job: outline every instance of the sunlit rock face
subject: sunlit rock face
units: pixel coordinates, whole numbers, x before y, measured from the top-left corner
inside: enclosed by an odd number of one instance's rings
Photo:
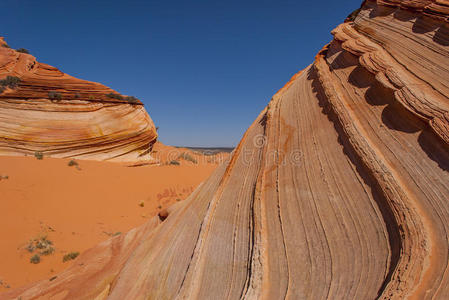
[[[444,1],[365,1],[359,13],[334,30],[334,40],[319,53],[311,66],[295,75],[275,96],[247,131],[229,161],[223,165],[185,201],[172,208],[166,220],[154,219],[146,225],[84,253],[75,264],[52,281],[43,281],[0,296],[3,300],[20,296],[25,299],[54,296],[58,299],[386,299],[449,299],[448,241],[449,231],[449,153],[448,140],[449,38],[447,31],[448,4]]]
[[[16,78],[17,83],[0,85],[1,90],[0,97],[0,155],[32,155],[36,152],[42,152],[43,156],[58,157],[70,157],[83,159],[100,160],[130,161],[151,160],[149,152],[157,137],[154,124],[140,101],[134,98],[123,97],[104,85],[75,78],[64,73],[53,67],[39,62],[32,55],[8,49],[4,40],[0,38],[0,79],[5,80]]]

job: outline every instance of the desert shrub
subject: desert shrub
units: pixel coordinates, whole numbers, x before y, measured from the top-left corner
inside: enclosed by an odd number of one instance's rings
[[[38,240],[36,244],[36,248],[39,249],[43,249],[47,247],[47,243],[46,245],[45,241]]]
[[[123,100],[123,96],[122,96],[119,94],[114,93],[110,93],[106,95],[108,98],[118,99],[119,100]]]
[[[20,82],[21,81],[19,77],[13,76],[7,76],[5,79],[1,80],[0,81],[0,93],[3,93],[6,88],[7,87],[12,88],[16,88]]]
[[[70,160],[68,164],[68,166],[78,166],[78,163],[74,160]]]
[[[61,100],[62,98],[62,97],[61,93],[52,91],[48,92],[48,95],[49,99],[54,100]]]
[[[123,234],[121,232],[117,232],[113,234],[113,236],[117,236]]]
[[[133,104],[138,104],[140,103],[139,99],[133,96],[128,96],[124,98],[126,99],[125,100],[130,103]]]
[[[54,244],[53,243],[50,239],[49,241],[46,236],[44,236],[40,238],[34,241],[36,241],[36,248],[39,249],[45,249],[51,247],[49,246]]]
[[[38,160],[42,160],[44,156],[42,152],[38,151],[37,150],[34,154],[34,155]]]
[[[23,48],[19,48],[15,50],[18,52],[28,54],[30,53],[27,49]]]
[[[30,263],[36,264],[40,263],[40,256],[37,254],[33,255],[30,259]]]
[[[119,94],[115,93],[110,93],[105,95],[109,98],[120,100],[125,100],[130,103],[133,104],[140,104],[140,103],[139,99],[133,96],[127,96],[125,97]]]
[[[8,44],[4,43],[6,44],[2,44],[2,47],[7,48],[11,48]]]
[[[64,254],[63,261],[64,262],[71,260],[74,260],[79,254],[79,252],[71,252],[69,253],[65,255]]]
[[[7,76],[5,79],[1,80],[0,81],[0,85],[3,87],[8,87],[13,88],[17,87],[20,82],[21,81],[19,77],[13,76]]]
[[[74,98],[76,99],[78,99],[82,96],[78,93],[75,93]]]
[[[35,250],[35,247],[31,241],[27,246],[26,249],[28,251],[31,253]]]
[[[188,153],[184,152],[177,158],[179,159],[183,159],[187,161],[191,161],[192,163],[196,164],[198,163],[196,159]]]
[[[52,247],[50,246],[46,248],[39,253],[42,255],[49,255],[53,253],[54,253],[55,249]]]
[[[25,248],[28,252],[33,253],[36,249],[40,250],[39,254],[33,255],[32,259],[37,261],[38,257],[40,260],[39,255],[49,255],[53,253],[54,253],[55,249],[52,247],[53,243],[51,240],[47,239],[47,235],[46,237],[45,235],[34,239],[28,243],[28,244]]]
[[[173,160],[169,162],[169,165],[178,165],[176,166],[180,165],[180,162],[176,160]]]

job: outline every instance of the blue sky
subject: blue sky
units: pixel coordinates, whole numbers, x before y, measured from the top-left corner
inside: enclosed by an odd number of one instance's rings
[[[330,31],[343,21],[346,16],[361,5],[362,0],[328,1],[243,1],[83,1],[67,1],[4,0],[0,1],[1,34],[13,48],[26,48],[42,62],[52,65],[73,76],[102,83],[124,94],[136,96],[144,102],[146,108],[159,130],[160,140],[166,144],[189,146],[235,146],[245,131],[268,102],[273,94],[287,82],[293,74],[313,62],[314,56],[331,38]]]

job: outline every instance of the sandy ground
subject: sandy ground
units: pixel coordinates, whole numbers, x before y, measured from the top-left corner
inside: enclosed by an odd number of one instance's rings
[[[108,238],[113,235],[125,232],[143,223],[164,208],[187,197],[218,165],[209,158],[196,157],[198,163],[177,159],[177,154],[170,148],[159,143],[154,150],[162,157],[160,166],[154,165],[131,167],[115,163],[87,161],[77,161],[79,166],[68,166],[70,159],[56,159],[46,158],[39,160],[33,157],[0,157],[0,200],[0,292],[38,280],[50,278],[56,273],[69,266],[73,261],[63,263],[62,259],[65,254],[75,251],[81,252]],[[30,263],[30,258],[41,250],[37,249],[30,253],[26,248],[30,241],[44,236],[52,242],[55,249],[53,254],[41,257],[41,262],[37,264]],[[166,164],[168,160],[180,160],[180,166]]]

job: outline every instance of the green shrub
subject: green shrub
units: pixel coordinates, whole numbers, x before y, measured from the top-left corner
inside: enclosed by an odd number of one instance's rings
[[[78,166],[78,163],[74,160],[70,160],[68,164],[68,166]]]
[[[71,260],[74,260],[79,254],[79,252],[71,252],[69,253],[65,255],[64,254],[63,261],[64,262]]]
[[[15,88],[17,87],[21,80],[19,77],[13,76],[7,76],[5,79],[1,80],[0,79],[0,84],[2,87],[6,87]]]
[[[117,100],[122,100],[124,99],[123,96],[122,96],[119,94],[114,93],[110,93],[106,95],[108,98],[119,99]]]
[[[180,162],[176,160],[173,160],[169,162],[169,165],[178,165],[176,166],[180,165]]]
[[[128,96],[124,98],[126,99],[125,100],[130,103],[133,104],[140,104],[140,100],[137,98],[133,96]]]
[[[37,150],[34,154],[34,155],[38,160],[42,160],[44,156],[42,152],[38,151]]]
[[[36,247],[38,249],[43,249],[47,247],[47,243],[44,241],[39,240],[38,242],[37,240]]]
[[[23,48],[19,48],[15,50],[18,52],[28,54],[30,53],[27,49]]]
[[[49,245],[53,245],[53,243],[52,241],[47,239],[47,236],[43,236],[38,239],[35,239],[36,244],[36,248],[39,249],[45,249],[49,247],[51,246]]]
[[[27,250],[31,253],[35,250],[35,247],[31,241],[27,246],[26,249]]]
[[[140,104],[140,103],[139,99],[133,96],[127,96],[125,97],[119,94],[115,93],[110,93],[105,95],[109,98],[120,100],[125,100],[130,103],[133,104]]]
[[[41,251],[37,254],[33,255],[30,260],[31,263],[39,263],[40,261],[40,256],[45,255],[50,255],[54,253],[56,248],[52,247],[53,243],[51,240],[47,239],[47,235],[44,235],[34,239],[28,243],[28,244],[25,248],[28,252],[32,253],[36,250],[40,250]]]
[[[4,43],[6,44],[2,44],[2,47],[7,48],[11,48],[8,44]]]
[[[33,255],[30,259],[30,263],[36,264],[40,263],[40,256],[37,254]]]
[[[177,158],[179,159],[183,159],[187,161],[191,161],[192,163],[196,164],[198,163],[196,159],[188,153],[184,152]]]
[[[40,252],[41,255],[49,255],[53,253],[54,253],[55,249],[53,247],[49,246],[48,247]]]
[[[76,99],[78,99],[82,96],[78,93],[75,93],[74,98]]]
[[[61,93],[52,91],[48,92],[48,95],[49,99],[54,100],[61,100],[62,98],[62,97]]]

